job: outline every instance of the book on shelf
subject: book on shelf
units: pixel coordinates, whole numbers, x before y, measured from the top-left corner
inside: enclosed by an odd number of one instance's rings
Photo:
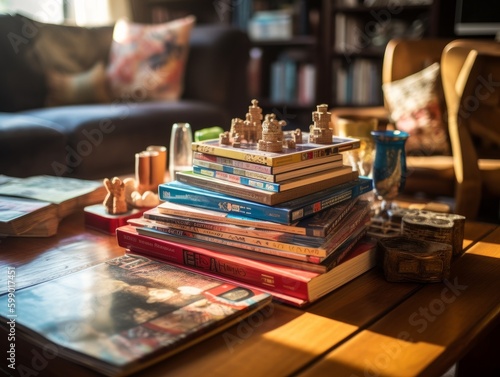
[[[212,277],[138,255],[127,254],[98,265],[18,291],[15,296],[15,306],[11,305],[11,295],[5,294],[0,297],[0,313],[3,328],[9,332],[9,323],[15,323],[16,337],[41,347],[57,347],[58,356],[109,376],[128,375],[175,354],[190,346],[218,333],[256,312],[270,303],[272,296],[265,292]]]
[[[351,172],[353,168],[343,166],[322,171],[310,174],[305,174],[299,177],[293,178],[280,182],[270,182],[229,173],[213,169],[197,166],[193,166],[193,173],[196,174],[216,179],[254,188],[271,192],[281,192],[296,188],[302,187],[313,184],[321,184],[326,180],[331,180],[336,177],[344,175],[347,172]]]
[[[334,90],[336,94],[338,104],[363,105],[371,105],[381,103],[383,97],[381,83],[381,71],[380,62],[370,59],[366,59],[357,57],[347,66],[335,59],[332,63],[332,69],[335,79],[335,86]]]
[[[339,224],[339,229],[325,238],[311,237],[292,240],[278,240],[269,238],[265,238],[265,231],[254,230],[253,235],[247,235],[232,232],[238,227],[229,228],[225,231],[219,230],[215,230],[211,227],[200,226],[196,227],[174,223],[165,224],[164,222],[147,219],[143,218],[129,221],[133,225],[137,224],[139,227],[153,229],[175,237],[190,238],[249,250],[257,252],[272,253],[276,250],[294,254],[300,254],[318,258],[319,262],[336,251],[356,228],[361,225],[366,225],[369,220],[369,215],[370,207],[368,201],[358,201],[349,215]]]
[[[205,229],[213,231],[227,232],[237,235],[256,237],[277,241],[303,243],[314,246],[322,244],[329,234],[334,231],[341,222],[349,213],[358,200],[356,197],[319,212],[308,218],[290,225],[286,225],[244,217],[237,217],[234,222],[232,216],[227,217],[218,212],[205,209],[201,210],[195,207],[179,205],[167,202],[161,204],[164,211],[170,214],[160,213],[158,206],[147,210],[143,214],[142,218],[175,228],[179,226],[193,230],[198,229]]]
[[[294,103],[302,105],[309,105],[313,104],[315,99],[316,77],[316,68],[314,64],[310,62],[310,57],[308,52],[301,48],[287,48],[280,53],[276,60],[271,63],[269,68],[270,84],[269,92],[271,101],[278,103]]]
[[[279,264],[270,263],[229,254],[210,250],[203,247],[186,244],[183,239],[162,239],[155,237],[153,232],[148,235],[138,233],[139,229],[128,225],[117,229],[117,237],[119,245],[130,250],[134,253],[143,255],[170,263],[183,265],[183,267],[188,268],[238,284],[245,284],[256,289],[260,289],[271,294],[278,299],[292,305],[303,306],[313,302],[335,289],[374,267],[376,263],[376,244],[368,238],[357,238],[345,247],[342,257],[337,264],[326,272],[312,272],[299,267],[295,268]]]
[[[102,183],[70,178],[47,176],[36,176],[25,178],[18,178],[0,175],[0,235],[5,236],[28,237],[49,237],[57,233],[59,220],[74,212],[77,208],[82,208],[87,205],[102,202],[106,191]]]
[[[336,136],[332,136],[332,142],[328,144],[318,144],[309,142],[309,133],[302,131],[302,143],[297,143],[295,148],[283,148],[283,152],[272,152],[257,150],[257,143],[242,143],[239,148],[228,145],[220,144],[219,139],[206,140],[192,143],[192,147],[193,151],[202,153],[270,166],[282,166],[296,163],[307,160],[315,160],[329,155],[336,154],[346,151],[359,148],[360,144],[359,139],[349,138],[344,138]],[[291,131],[283,131],[284,140],[293,138]]]
[[[168,182],[159,185],[159,199],[172,203],[186,205],[226,213],[253,218],[266,221],[289,225],[312,215],[320,211],[363,194],[372,190],[373,186],[372,180],[364,177],[360,177],[344,184],[333,187],[273,206],[266,205],[215,192],[209,189],[204,189],[177,181]],[[162,212],[162,203],[157,208]],[[298,229],[299,234],[303,234],[303,230]]]
[[[335,187],[344,183],[351,182],[358,178],[358,171],[354,171],[351,166],[346,166],[341,169],[340,174],[335,177],[326,180],[320,181],[310,185],[302,186],[279,192],[273,192],[242,185],[238,183],[231,182],[196,174],[192,171],[184,171],[176,173],[176,180],[182,183],[246,200],[270,206],[273,206],[318,192],[328,188]]]
[[[274,174],[269,174],[258,171],[248,170],[250,169],[236,167],[231,164],[226,164],[208,161],[204,159],[193,158],[193,169],[197,167],[210,169],[219,172],[235,175],[266,182],[277,183],[281,183],[281,182],[311,174],[329,171],[327,170],[338,168],[343,166],[342,155],[333,155],[337,158],[333,161],[310,166],[282,173]]]
[[[316,66],[311,63],[303,63],[299,65],[297,76],[298,74],[298,81],[297,96],[298,104],[306,106],[314,103],[316,96]]]
[[[309,159],[281,166],[270,166],[248,162],[235,159],[217,156],[198,152],[193,152],[193,161],[200,160],[215,163],[240,169],[250,171],[257,172],[277,177],[283,173],[295,171],[295,172],[299,172],[303,169],[320,165],[336,161],[342,161],[342,154],[333,154],[313,159]]]

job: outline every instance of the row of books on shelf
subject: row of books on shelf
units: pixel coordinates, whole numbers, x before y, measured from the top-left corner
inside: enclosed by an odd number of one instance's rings
[[[347,56],[358,53],[365,54],[369,54],[375,57],[382,57],[387,44],[391,39],[398,38],[422,38],[426,27],[426,22],[425,15],[421,15],[415,20],[409,20],[402,17],[397,17],[400,12],[401,8],[404,4],[398,0],[398,10],[395,8],[385,10],[381,8],[377,11],[372,10],[367,13],[368,18],[361,13],[351,12],[337,12],[335,15],[335,25],[333,45],[333,51],[344,54]]]
[[[335,93],[336,101],[339,105],[375,105],[383,102],[381,67],[380,62],[369,59],[357,58],[347,65],[338,60],[333,61],[332,65],[333,75],[335,78],[333,92]]]
[[[78,209],[82,209],[88,205],[102,202],[106,194],[106,190],[102,182],[44,175],[21,178],[0,175],[0,236],[37,237],[48,237],[56,234],[60,220]]]
[[[315,99],[316,83],[316,66],[311,63],[298,62],[292,59],[282,59],[272,62],[270,69],[270,97],[271,101],[279,103],[294,103],[300,105],[312,105]]]

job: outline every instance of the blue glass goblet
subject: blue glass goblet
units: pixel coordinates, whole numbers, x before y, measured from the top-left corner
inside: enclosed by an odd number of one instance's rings
[[[405,132],[396,130],[389,130],[385,131],[371,131],[375,144],[375,156],[373,164],[373,181],[375,194],[379,200],[381,200],[379,216],[386,218],[390,218],[390,213],[393,206],[393,200],[404,190],[406,175],[406,164],[405,143],[409,135]]]

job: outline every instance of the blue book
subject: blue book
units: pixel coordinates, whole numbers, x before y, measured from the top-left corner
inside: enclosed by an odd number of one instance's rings
[[[160,200],[201,208],[228,213],[284,224],[291,224],[308,217],[318,212],[331,207],[336,204],[359,196],[373,189],[372,179],[360,177],[354,180],[308,195],[272,206],[267,205],[207,190],[177,181],[168,182],[159,185],[159,194]]]

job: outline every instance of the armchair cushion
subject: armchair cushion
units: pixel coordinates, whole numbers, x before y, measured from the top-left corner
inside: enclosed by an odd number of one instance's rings
[[[383,84],[383,89],[390,115],[397,128],[410,134],[406,144],[406,151],[408,155],[450,155],[450,149],[446,127],[441,110],[442,96],[442,89],[440,83],[440,64],[436,62],[422,70],[399,80]]]

